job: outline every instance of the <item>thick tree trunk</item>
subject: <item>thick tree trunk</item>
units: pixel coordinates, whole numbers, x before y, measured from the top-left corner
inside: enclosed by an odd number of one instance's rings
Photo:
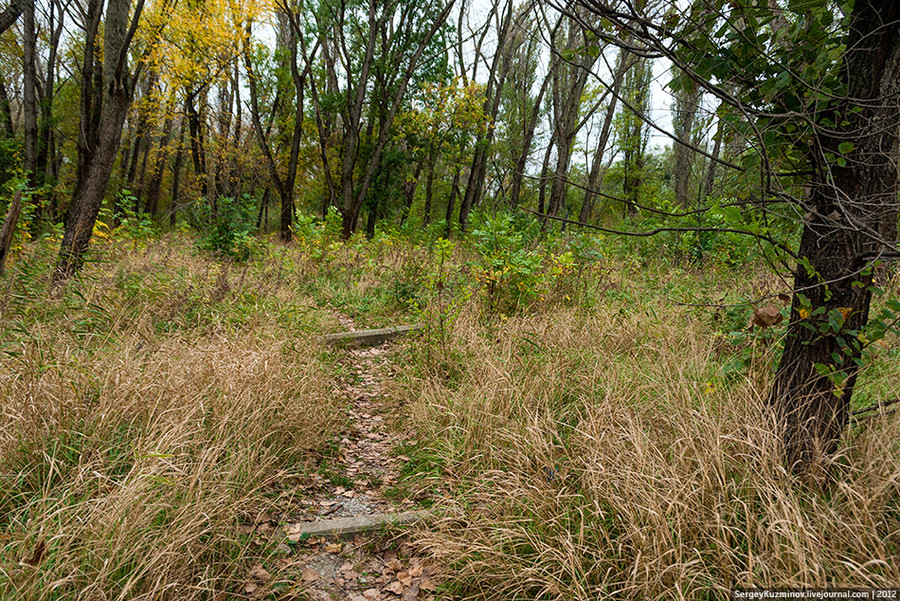
[[[29,0],[11,0],[9,5],[0,15],[0,34],[6,31],[11,26],[12,26],[21,14],[26,4]]]
[[[102,65],[95,60],[97,51],[95,42],[98,36],[103,4],[102,0],[88,0],[86,16],[85,46],[81,72],[81,82],[79,134],[77,145],[77,154],[76,183],[73,197],[77,195],[85,180],[97,143],[100,115],[102,108]]]
[[[85,181],[74,198],[66,224],[54,277],[54,282],[60,282],[72,276],[83,264],[83,256],[87,250],[97,216],[104,196],[118,148],[121,134],[129,104],[129,96],[122,86],[116,88],[108,98],[108,105],[98,146],[92,159]]]
[[[143,6],[143,0],[138,0],[130,28],[129,23],[130,0],[109,0],[105,24],[103,79],[106,92],[98,143],[89,163],[86,176],[76,192],[66,223],[53,280],[57,284],[70,277],[82,266],[96,219],[104,196],[121,138],[122,130],[131,99],[132,89],[129,75],[126,68],[127,52]],[[83,122],[88,115],[82,114]]]
[[[859,332],[867,322],[871,300],[872,262],[895,244],[898,213],[897,161],[900,108],[896,100],[900,95],[900,3],[857,0],[851,16],[843,68],[848,87],[847,96],[829,116],[832,123],[843,123],[842,135],[820,136],[819,158],[828,153],[839,154],[838,144],[850,141],[855,146],[843,167],[817,158],[818,176],[811,182],[810,211],[803,229],[799,253],[804,262],[795,270],[795,288],[803,293],[794,295],[785,347],[768,400],[780,423],[786,462],[794,471],[820,483],[826,479],[825,458],[835,451],[848,422],[850,401],[858,372],[856,361],[860,355]]]

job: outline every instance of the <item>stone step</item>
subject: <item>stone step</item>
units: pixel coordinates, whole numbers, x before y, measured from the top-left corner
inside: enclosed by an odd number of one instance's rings
[[[374,346],[395,337],[407,334],[416,331],[424,329],[425,325],[420,323],[393,327],[328,334],[323,337],[324,342],[334,346],[345,347]]]
[[[433,513],[429,511],[413,511],[409,512],[375,514],[329,519],[303,523],[292,528],[291,533],[315,537],[344,537],[389,527],[407,526],[428,520],[434,517]]]

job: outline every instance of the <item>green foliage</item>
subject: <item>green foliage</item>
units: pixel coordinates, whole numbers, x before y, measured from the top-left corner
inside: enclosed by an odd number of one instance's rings
[[[197,246],[200,250],[211,253],[225,259],[243,261],[249,258],[256,247],[255,238],[252,233],[255,229],[255,200],[245,193],[241,198],[221,197],[217,200],[215,211],[205,202],[196,203],[189,217],[191,226],[196,230],[198,235]]]
[[[478,254],[478,261],[472,265],[473,276],[486,287],[488,307],[490,311],[508,313],[515,312],[531,304],[536,298],[543,259],[541,255],[529,247],[528,241],[535,234],[533,226],[530,232],[517,227],[511,215],[503,212],[494,217],[488,217],[480,227],[472,232],[473,247]]]
[[[150,216],[144,213],[136,213],[131,207],[135,206],[136,200],[129,190],[122,189],[119,194],[119,199],[117,203],[118,208],[115,219],[119,224],[114,231],[115,235],[122,236],[134,240],[144,240],[148,239],[157,233],[158,229],[150,217]]]

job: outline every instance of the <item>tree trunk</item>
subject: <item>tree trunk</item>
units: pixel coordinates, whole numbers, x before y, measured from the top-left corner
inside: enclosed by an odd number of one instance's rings
[[[172,185],[169,209],[169,219],[171,228],[176,225],[177,209],[179,205],[180,185],[180,178],[183,164],[185,127],[184,118],[181,118],[179,125],[179,139],[172,171]]]
[[[9,5],[0,15],[0,34],[6,31],[9,27],[13,25],[23,11],[25,3],[30,0],[11,0]]]
[[[715,184],[718,162],[721,150],[724,120],[720,117],[717,124],[716,131],[714,135],[714,143],[711,155],[705,176],[705,181],[702,192],[702,196],[707,197],[714,195],[715,191]]]
[[[585,194],[579,216],[579,222],[588,223],[593,212],[596,194],[601,180],[600,176],[603,166],[603,159],[609,140],[623,78],[625,73],[629,66],[629,55],[624,49],[620,51],[610,90],[610,98],[602,126],[600,136],[594,152],[594,158],[587,182]]]
[[[35,7],[32,2],[26,2],[24,9],[23,22],[24,35],[23,40],[23,104],[24,126],[24,165],[29,187],[35,188],[37,184],[37,162],[38,144],[35,55],[36,54]]]
[[[45,81],[45,91],[41,105],[41,114],[39,134],[37,165],[37,177],[39,186],[54,181],[52,160],[55,155],[55,138],[52,134],[52,116],[55,93],[55,85],[56,63],[59,43],[64,23],[64,16],[59,14],[58,25],[55,16],[57,5],[56,0],[50,0],[50,37],[47,66]]]
[[[768,400],[779,421],[787,466],[808,479],[822,484],[827,478],[826,457],[834,453],[848,422],[850,402],[858,372],[861,342],[858,334],[867,323],[872,295],[872,262],[895,244],[898,213],[897,161],[900,108],[895,100],[900,94],[900,3],[857,0],[852,11],[843,67],[848,94],[827,116],[831,123],[843,124],[834,135],[819,133],[820,146],[815,162],[819,174],[811,181],[810,212],[804,224],[799,251],[802,262],[795,270],[795,293],[784,350]],[[849,140],[854,146],[844,166],[824,162],[825,153],[840,154],[838,145]]]
[[[12,111],[8,94],[2,74],[0,74],[0,120],[2,120],[3,128],[7,137],[13,137],[15,133],[12,118]]]
[[[461,231],[465,233],[468,223],[470,210],[480,202],[483,192],[489,148],[493,140],[493,134],[502,96],[503,87],[512,63],[506,55],[506,43],[514,10],[512,2],[507,2],[503,18],[497,36],[497,50],[491,65],[488,86],[486,90],[484,107],[488,125],[484,133],[476,141],[476,148],[471,167],[465,193],[460,208],[459,220]]]
[[[405,203],[403,212],[401,215],[400,226],[402,227],[406,220],[409,216],[414,200],[419,178],[423,167],[423,162],[419,161],[414,172],[411,177],[408,178],[404,185],[404,189]]]
[[[164,125],[162,138],[160,140],[157,154],[152,171],[151,178],[147,188],[146,204],[145,204],[147,212],[154,218],[159,211],[159,201],[162,178],[168,156],[169,150],[168,146],[173,122],[171,115],[166,121]]]
[[[690,207],[690,184],[695,153],[690,147],[692,143],[694,123],[700,100],[700,89],[692,82],[686,82],[686,89],[679,90],[675,97],[675,114],[673,120],[673,132],[676,139],[673,143],[673,176],[676,202],[683,210]]]
[[[524,125],[522,150],[519,154],[513,174],[509,198],[509,205],[511,210],[515,210],[518,206],[521,193],[522,184],[527,164],[528,157],[530,154],[538,119],[540,115],[542,102],[550,81],[549,73],[545,78],[535,99],[529,119]]]
[[[15,195],[9,206],[7,214],[0,232],[0,274],[4,273],[5,266],[5,262],[8,256],[16,226],[21,212],[21,205],[22,191],[18,190]]]
[[[455,202],[460,193],[460,189],[461,167],[457,164],[454,172],[454,176],[451,187],[451,193],[448,202],[445,216],[446,224],[446,237],[451,236],[452,220]]]
[[[130,28],[128,16],[131,6],[130,0],[109,0],[104,35],[103,87],[106,91],[101,128],[97,147],[91,158],[85,179],[73,198],[53,276],[54,283],[58,284],[70,277],[82,266],[93,229],[107,186],[121,138],[122,130],[129,106],[132,93],[130,78],[126,66],[128,48],[138,22],[144,1],[138,0]],[[82,113],[82,121],[88,117]]]

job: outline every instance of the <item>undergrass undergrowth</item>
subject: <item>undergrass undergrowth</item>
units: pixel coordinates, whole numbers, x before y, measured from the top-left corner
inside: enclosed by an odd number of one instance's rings
[[[203,599],[241,595],[251,565],[264,564],[277,550],[256,545],[241,529],[271,502],[267,489],[285,474],[319,472],[344,486],[326,463],[334,437],[347,423],[334,389],[342,374],[334,353],[321,347],[317,335],[341,328],[336,313],[348,314],[360,328],[421,322],[426,328],[397,354],[397,374],[388,392],[406,403],[402,428],[418,437],[401,449],[404,479],[391,492],[404,499],[427,489],[446,496],[437,509],[444,517],[417,540],[446,566],[445,599],[724,599],[732,586],[887,587],[900,581],[900,419],[882,410],[853,422],[833,463],[834,485],[826,491],[807,489],[782,469],[764,404],[783,330],[749,330],[750,300],[778,293],[782,284],[764,269],[706,255],[703,264],[676,254],[635,252],[634,243],[570,232],[547,236],[513,218],[484,219],[472,239],[410,238],[389,230],[341,243],[333,227],[306,224],[291,247],[254,239],[252,252],[235,263],[209,255],[186,235],[110,236],[98,241],[82,274],[60,291],[47,288],[57,242],[41,239],[23,246],[0,281],[0,549],[0,597],[15,599],[112,598]],[[874,345],[854,396],[866,403],[885,398],[900,385],[895,339],[890,336]]]
[[[279,248],[240,266],[219,262],[193,252],[189,240],[174,236],[130,247],[113,243],[93,254],[94,261],[65,289],[54,293],[46,288],[53,253],[38,243],[19,259],[3,282],[7,290],[0,319],[4,354],[0,362],[0,597],[7,599],[71,599],[110,598],[205,599],[241,595],[251,564],[265,560],[275,550],[254,546],[239,528],[268,507],[265,488],[284,475],[311,470],[324,444],[345,425],[339,402],[329,394],[335,382],[314,335],[332,320],[295,292],[294,261]]]

